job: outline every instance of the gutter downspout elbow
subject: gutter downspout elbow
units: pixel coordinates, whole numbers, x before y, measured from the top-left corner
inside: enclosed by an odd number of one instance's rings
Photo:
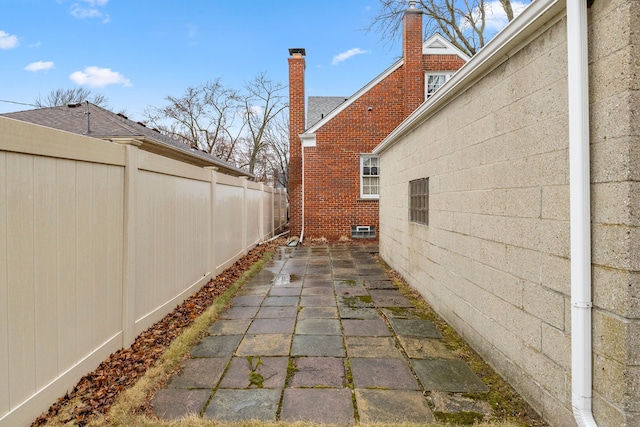
[[[566,0],[567,22],[568,78],[568,103],[570,178],[571,290],[571,334],[572,356],[571,368],[572,384],[572,403],[574,418],[580,427],[597,427],[592,411],[592,392],[593,388],[592,365],[592,311],[591,288],[591,224],[589,134],[589,102],[587,16],[587,5],[585,0]]]

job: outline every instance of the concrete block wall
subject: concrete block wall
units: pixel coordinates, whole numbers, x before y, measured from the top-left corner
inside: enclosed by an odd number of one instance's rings
[[[453,99],[381,154],[382,182],[380,205],[380,247],[382,257],[399,272],[554,426],[575,426],[571,406],[571,332],[569,186],[566,22],[564,11],[541,23],[527,42],[496,60],[490,71],[468,83]],[[594,414],[599,426],[640,426],[640,253],[638,180],[640,92],[640,1],[611,0],[595,2],[589,10],[592,186],[594,393]],[[408,181],[426,177],[430,179],[429,226],[408,222]]]

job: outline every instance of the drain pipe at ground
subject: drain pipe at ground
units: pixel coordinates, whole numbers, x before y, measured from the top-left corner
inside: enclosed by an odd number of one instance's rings
[[[570,180],[571,292],[572,396],[573,416],[580,427],[597,427],[592,411],[592,317],[591,282],[591,220],[590,197],[589,120],[587,18],[587,5],[585,0],[566,0],[567,20],[568,80],[568,101]]]

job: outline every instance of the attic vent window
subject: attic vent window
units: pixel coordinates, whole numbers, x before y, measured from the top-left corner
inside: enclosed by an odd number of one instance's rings
[[[376,238],[376,226],[351,226],[351,238]]]

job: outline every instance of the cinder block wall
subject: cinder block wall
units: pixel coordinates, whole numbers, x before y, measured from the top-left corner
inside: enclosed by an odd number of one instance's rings
[[[575,426],[571,410],[570,253],[566,19],[562,13],[517,53],[465,89],[460,95],[382,155],[382,189],[380,205],[380,244],[382,257],[405,277],[445,319],[461,333],[545,418],[557,426]],[[639,71],[640,1],[596,1],[589,11],[593,244],[594,415],[600,426],[640,426],[640,316],[639,153],[640,75]],[[408,181],[426,177],[430,177],[430,224],[426,226],[408,222]]]

